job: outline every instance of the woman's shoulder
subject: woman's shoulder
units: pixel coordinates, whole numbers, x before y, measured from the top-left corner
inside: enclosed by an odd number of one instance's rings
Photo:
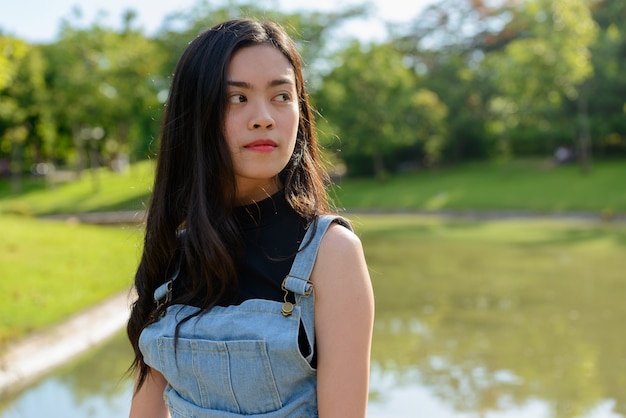
[[[320,250],[324,249],[331,252],[342,251],[348,251],[360,248],[362,247],[361,240],[353,230],[350,223],[344,218],[337,216],[329,226],[327,231],[322,240]]]
[[[333,222],[329,227],[321,241],[317,259],[313,274],[313,280],[318,281],[321,286],[325,286],[324,282],[335,282],[343,277],[350,276],[354,274],[363,275],[367,270],[362,243],[357,234],[351,229],[340,223]]]

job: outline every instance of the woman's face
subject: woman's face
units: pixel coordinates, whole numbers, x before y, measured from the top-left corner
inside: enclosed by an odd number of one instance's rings
[[[237,184],[237,197],[241,204],[260,200],[279,190],[277,176],[289,162],[295,146],[299,120],[299,108],[294,69],[284,55],[277,49],[269,45],[258,45],[240,49],[233,56],[228,67],[227,80],[227,108],[225,124],[225,135],[232,156]]]

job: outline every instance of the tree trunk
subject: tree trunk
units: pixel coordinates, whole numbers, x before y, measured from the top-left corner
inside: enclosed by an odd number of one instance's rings
[[[77,154],[76,177],[79,180],[86,165],[85,160],[86,162],[85,149],[84,150],[85,145],[83,139],[82,140],[81,128],[75,125],[72,129],[72,136],[75,148]]]
[[[98,156],[98,152],[96,148],[95,140],[92,139],[88,141],[88,152],[90,163],[90,169],[92,180],[93,192],[96,193],[100,191],[99,167]]]
[[[587,81],[581,87],[577,101],[579,125],[578,142],[577,146],[578,150],[578,159],[580,163],[580,167],[583,174],[588,174],[591,170],[591,139],[589,121],[588,106]]]
[[[376,178],[380,181],[384,181],[386,176],[385,173],[384,163],[382,155],[380,151],[376,150],[373,155],[373,161],[375,174]]]
[[[11,188],[12,192],[17,193],[21,192],[22,188],[22,181],[23,159],[23,145],[18,142],[13,142],[11,149],[10,171],[11,181]]]

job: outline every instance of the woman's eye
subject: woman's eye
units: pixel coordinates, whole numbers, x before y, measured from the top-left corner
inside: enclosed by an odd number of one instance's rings
[[[244,95],[240,94],[234,94],[230,96],[229,95],[228,101],[229,103],[234,104],[242,103],[246,101],[246,97]]]
[[[288,93],[281,93],[276,96],[275,95],[275,100],[279,102],[287,102],[291,101],[291,95]]]

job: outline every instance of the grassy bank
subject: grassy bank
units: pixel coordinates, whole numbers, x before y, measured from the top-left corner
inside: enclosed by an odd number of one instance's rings
[[[577,166],[552,166],[541,160],[522,160],[503,165],[492,163],[469,164],[432,171],[423,171],[392,176],[384,183],[371,179],[340,179],[336,186],[337,206],[351,210],[518,210],[543,213],[581,211],[608,214],[626,213],[626,188],[621,186],[626,175],[626,161],[596,162],[590,175],[582,175]],[[0,181],[0,213],[35,215],[62,213],[90,212],[108,210],[141,210],[149,199],[153,165],[149,162],[143,162],[132,166],[128,172],[120,175],[102,169],[99,175],[100,190],[95,191],[92,177],[86,172],[81,180],[52,187],[41,180],[24,180],[22,193],[13,193],[8,181]]]
[[[143,210],[149,199],[150,189],[153,179],[153,163],[146,161],[132,165],[125,173],[114,173],[107,169],[99,169],[96,179],[86,170],[79,180],[53,185],[40,178],[38,179],[27,178],[22,181],[20,192],[15,192],[11,183],[6,180],[0,182],[0,213],[24,215],[41,215],[126,210]]]
[[[590,175],[583,175],[577,166],[551,166],[540,160],[511,161],[504,165],[482,163],[471,164],[428,172],[410,173],[394,176],[384,183],[369,179],[340,181],[337,190],[340,204],[347,209],[362,209],[373,208],[387,210],[405,209],[422,210],[518,210],[545,213],[572,211],[586,211],[598,213],[626,213],[626,190],[623,186],[626,173],[626,161],[605,162],[596,164]]]
[[[0,348],[4,342],[18,338],[51,325],[116,293],[130,288],[133,273],[138,261],[141,238],[141,232],[135,227],[99,227],[38,220],[13,216],[0,216],[0,266]]]

